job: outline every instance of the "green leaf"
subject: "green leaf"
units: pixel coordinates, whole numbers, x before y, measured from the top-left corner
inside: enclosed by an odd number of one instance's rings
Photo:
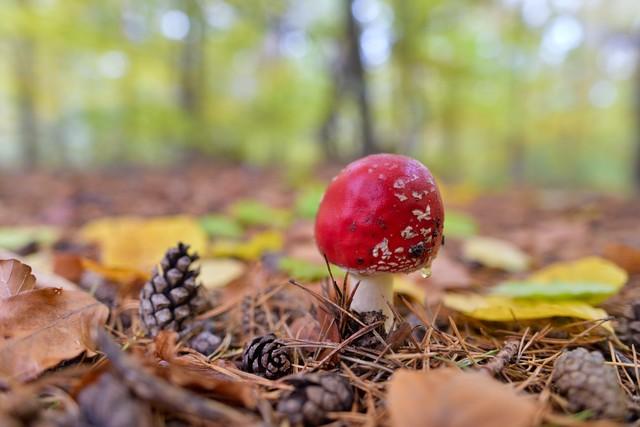
[[[467,214],[462,212],[448,210],[445,215],[444,234],[448,237],[459,238],[470,237],[476,235],[478,227],[474,218]]]
[[[318,209],[324,193],[325,188],[321,186],[314,186],[304,189],[299,195],[296,201],[296,213],[304,218],[311,219],[315,218]]]
[[[282,257],[279,261],[278,265],[279,269],[293,278],[303,281],[314,281],[322,279],[329,276],[327,268],[325,265],[318,265],[305,260],[291,257]]]
[[[273,208],[255,200],[242,200],[233,204],[230,208],[230,213],[241,223],[250,226],[267,226],[279,228],[284,228],[289,224],[291,217],[291,213],[287,210],[283,209]]]
[[[243,234],[243,228],[235,219],[224,215],[210,214],[212,215],[207,215],[200,218],[200,224],[207,234],[211,237],[240,238]]]
[[[608,283],[586,282],[553,282],[549,283],[539,282],[524,282],[510,281],[501,283],[492,290],[493,295],[507,296],[515,298],[540,299],[553,300],[564,299],[585,300],[592,302],[596,299],[600,301],[616,293],[618,288]]]
[[[17,250],[32,242],[36,242],[45,245],[53,243],[58,237],[59,233],[55,228],[47,226],[35,226],[31,227],[4,227],[0,228],[0,247],[13,251]]]

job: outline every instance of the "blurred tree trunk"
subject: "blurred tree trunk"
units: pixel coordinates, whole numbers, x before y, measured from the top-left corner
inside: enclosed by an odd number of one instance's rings
[[[188,115],[192,123],[190,135],[190,140],[200,147],[206,141],[206,133],[199,129],[203,123],[203,110],[205,103],[204,95],[206,91],[206,71],[205,40],[206,24],[203,11],[197,0],[184,0],[184,9],[189,18],[190,24],[189,32],[183,44],[180,59],[180,81],[179,98],[181,107]]]
[[[370,104],[370,97],[364,67],[362,61],[362,50],[360,40],[361,30],[353,12],[353,5],[356,0],[345,0],[346,12],[346,17],[348,56],[349,80],[356,97],[360,118],[362,144],[361,155],[368,155],[379,151],[375,135]]]
[[[18,123],[19,139],[22,149],[22,158],[25,168],[32,169],[37,165],[39,152],[38,133],[38,122],[36,110],[37,83],[36,68],[36,46],[34,41],[26,34],[15,42],[14,62],[15,84],[17,94]],[[30,0],[21,0],[20,5],[26,16],[30,13]]]

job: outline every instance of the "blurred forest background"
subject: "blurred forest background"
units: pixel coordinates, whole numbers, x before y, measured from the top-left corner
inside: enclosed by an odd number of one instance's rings
[[[130,164],[169,165],[204,156],[258,165],[284,165],[291,170],[306,170],[325,161],[344,161],[375,150],[408,153],[424,161],[437,175],[449,181],[484,186],[507,186],[513,183],[629,191],[640,181],[640,12],[638,0],[280,0],[264,1],[212,0],[3,0],[0,4],[0,165],[3,169],[117,167]]]

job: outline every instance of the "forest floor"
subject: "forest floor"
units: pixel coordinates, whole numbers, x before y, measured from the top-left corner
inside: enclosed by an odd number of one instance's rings
[[[348,311],[349,294],[340,270],[333,268],[333,280],[313,241],[313,214],[323,187],[338,169],[327,169],[312,177],[286,177],[276,172],[219,165],[160,171],[138,169],[84,173],[39,173],[6,175],[0,181],[0,426],[105,426],[260,425],[350,425],[431,426],[636,425],[640,415],[640,366],[635,347],[640,344],[640,200],[596,193],[523,189],[488,193],[461,186],[444,186],[446,243],[428,278],[418,273],[400,277],[396,284],[396,330],[387,336],[380,322],[367,324]],[[141,290],[168,250],[182,240],[199,254],[202,309],[189,302],[187,318],[177,332],[149,328],[139,314]],[[568,352],[581,347],[594,353]],[[175,286],[184,286],[189,272]]]

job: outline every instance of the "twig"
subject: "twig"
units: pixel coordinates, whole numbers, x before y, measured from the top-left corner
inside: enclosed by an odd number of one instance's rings
[[[492,376],[499,374],[517,353],[520,346],[519,340],[510,340],[505,343],[504,347],[500,350],[492,360],[486,364],[479,367],[480,370],[489,374]]]
[[[126,355],[110,337],[106,331],[99,329],[97,333],[97,343],[100,349],[110,361],[116,373],[131,390],[136,395],[165,410],[176,411],[191,415],[203,419],[215,421],[225,421],[234,425],[253,425],[257,424],[256,420],[252,417],[217,401],[206,399],[196,394],[175,386],[165,381],[146,373],[141,366],[130,357]]]

